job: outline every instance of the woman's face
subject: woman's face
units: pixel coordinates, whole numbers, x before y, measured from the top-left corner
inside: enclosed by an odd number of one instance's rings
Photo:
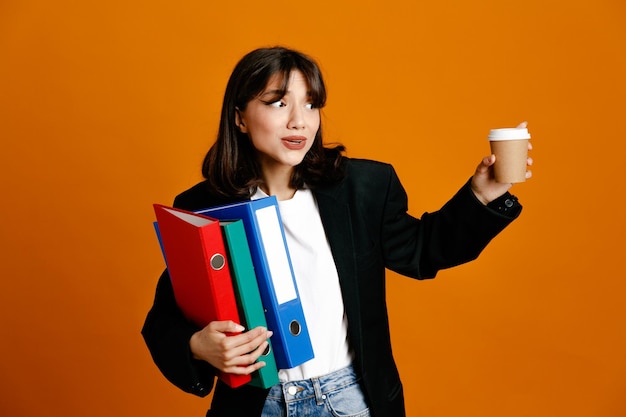
[[[311,147],[320,125],[320,111],[312,106],[307,81],[300,71],[294,70],[290,74],[287,93],[281,98],[281,79],[277,76],[271,77],[263,92],[248,103],[244,111],[237,110],[236,121],[240,130],[248,135],[257,153],[263,172],[286,169],[290,172],[292,168],[302,162],[305,155]]]

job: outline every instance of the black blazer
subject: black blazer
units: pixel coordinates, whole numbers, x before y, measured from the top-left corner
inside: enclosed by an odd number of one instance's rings
[[[439,211],[423,214],[420,220],[407,214],[407,196],[392,166],[378,162],[345,158],[346,177],[339,183],[313,190],[338,272],[348,322],[349,340],[355,356],[354,367],[362,379],[362,387],[368,400],[372,417],[405,417],[403,389],[392,354],[385,296],[385,268],[406,276],[419,279],[434,277],[438,270],[450,267],[475,259],[490,240],[494,237],[519,214],[521,206],[513,199],[517,209],[504,214],[483,205],[476,199],[467,182]],[[159,278],[153,307],[148,314],[142,332],[154,360],[164,375],[182,390],[201,396],[207,395],[213,387],[216,370],[205,362],[192,359],[188,341],[197,328],[186,320],[176,306],[167,271]],[[247,386],[233,390],[218,380],[209,416],[260,416],[268,390]],[[174,206],[188,210],[197,210],[234,201],[212,192],[205,180],[176,197]]]

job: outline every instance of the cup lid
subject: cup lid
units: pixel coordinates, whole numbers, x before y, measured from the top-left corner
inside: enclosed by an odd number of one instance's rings
[[[492,141],[503,140],[515,140],[530,139],[530,135],[527,128],[501,128],[497,129],[491,129],[489,134],[488,139]]]

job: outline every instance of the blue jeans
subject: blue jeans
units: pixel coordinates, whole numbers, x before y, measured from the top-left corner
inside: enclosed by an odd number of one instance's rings
[[[261,417],[370,417],[369,410],[352,366],[350,366],[318,378],[281,383],[272,387],[267,397]]]

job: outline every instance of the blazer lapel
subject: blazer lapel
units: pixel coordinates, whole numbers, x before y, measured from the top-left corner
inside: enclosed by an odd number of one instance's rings
[[[356,262],[349,205],[345,199],[345,193],[340,193],[341,184],[333,187],[316,189],[314,193],[319,209],[321,220],[327,236],[338,274],[345,308],[349,324],[349,331],[352,347],[360,352],[362,337],[361,333],[359,287],[356,272]]]

